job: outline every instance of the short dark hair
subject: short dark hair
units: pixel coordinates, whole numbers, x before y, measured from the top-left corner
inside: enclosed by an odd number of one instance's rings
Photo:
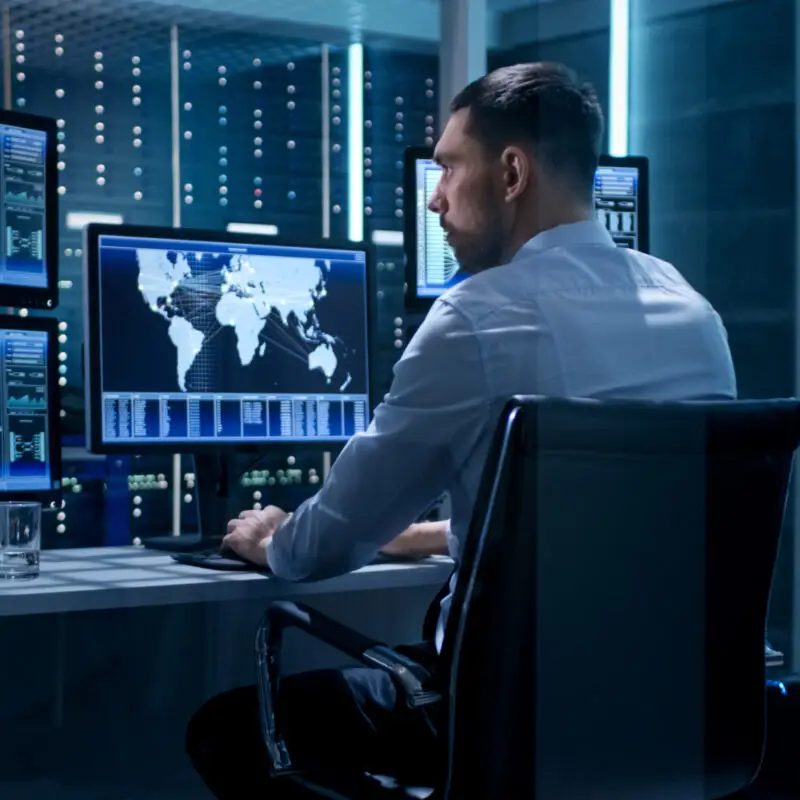
[[[492,153],[497,153],[510,144],[528,142],[545,168],[570,179],[576,191],[589,200],[592,196],[595,172],[597,168],[604,125],[603,112],[593,87],[579,80],[575,73],[562,64],[539,62],[504,67],[491,72],[470,84],[452,100],[451,113],[467,108],[469,113],[466,131]]]

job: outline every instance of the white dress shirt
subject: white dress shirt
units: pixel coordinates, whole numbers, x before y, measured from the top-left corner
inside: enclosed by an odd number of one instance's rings
[[[514,394],[596,398],[678,400],[736,398],[736,381],[726,333],[718,313],[670,264],[635,251],[617,248],[605,228],[593,220],[553,228],[532,238],[508,264],[476,274],[439,297],[394,369],[394,380],[367,431],[352,438],[337,459],[323,488],[301,506],[267,546],[268,563],[275,576],[293,581],[319,580],[367,565],[381,547],[407,527],[439,496],[449,492],[452,510],[448,549],[457,561],[467,533],[487,450],[502,408]],[[443,603],[437,642],[439,646],[452,593]]]

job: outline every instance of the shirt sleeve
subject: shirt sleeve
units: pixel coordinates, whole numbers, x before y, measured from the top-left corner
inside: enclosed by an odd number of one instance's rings
[[[461,465],[465,463],[488,422],[490,403],[478,339],[467,319],[445,300],[438,300],[395,366],[392,386],[377,410],[367,431],[352,437],[336,461],[323,488],[301,506],[267,544],[267,561],[274,575],[290,581],[312,581],[347,573],[370,562],[379,550],[409,525],[441,494],[448,490]]]

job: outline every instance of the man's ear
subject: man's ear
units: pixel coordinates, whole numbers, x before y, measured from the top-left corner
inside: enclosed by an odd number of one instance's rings
[[[510,202],[518,198],[528,187],[532,178],[532,166],[529,155],[521,148],[516,146],[512,146],[505,149],[501,155],[501,162],[503,166],[504,198],[506,202]]]

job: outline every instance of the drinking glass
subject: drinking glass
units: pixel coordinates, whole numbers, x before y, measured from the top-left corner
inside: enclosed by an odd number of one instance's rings
[[[0,580],[5,579],[21,580],[34,578],[39,575],[41,532],[41,504],[34,502],[0,502]]]

